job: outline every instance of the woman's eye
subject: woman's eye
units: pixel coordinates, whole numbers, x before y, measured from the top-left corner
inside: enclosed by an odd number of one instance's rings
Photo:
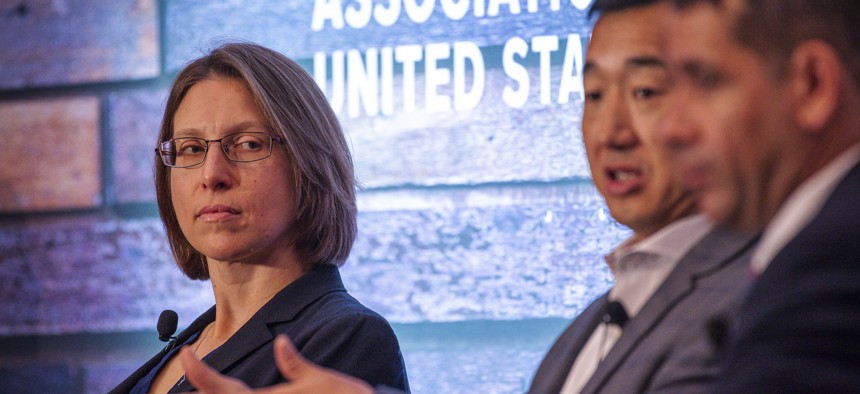
[[[200,154],[204,152],[205,150],[203,146],[197,143],[188,143],[182,145],[178,152],[179,154],[184,155],[189,155]]]
[[[240,141],[235,144],[235,148],[237,149],[246,150],[257,150],[261,149],[262,145],[263,144],[259,141],[255,140],[247,140],[243,141]]]

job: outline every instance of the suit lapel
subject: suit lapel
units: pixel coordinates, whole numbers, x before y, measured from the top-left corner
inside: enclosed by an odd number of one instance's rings
[[[590,393],[600,391],[600,387],[608,380],[635,349],[652,331],[671,309],[692,292],[696,280],[714,273],[732,261],[756,238],[739,234],[717,228],[711,231],[684,256],[663,283],[646,303],[638,314],[627,323],[620,338],[612,348],[581,392]]]
[[[600,322],[605,309],[608,296],[605,294],[597,299],[576,318],[561,335],[550,350],[536,373],[529,391],[531,393],[556,393],[560,391],[571,369],[576,358],[583,348]]]
[[[570,359],[565,363],[567,367],[565,372],[565,376],[571,370],[577,354],[582,351],[594,331],[601,322],[608,302],[608,292],[603,295],[594,302],[594,306],[583,312],[581,319],[577,319],[581,324],[573,324],[571,328],[570,355]]]

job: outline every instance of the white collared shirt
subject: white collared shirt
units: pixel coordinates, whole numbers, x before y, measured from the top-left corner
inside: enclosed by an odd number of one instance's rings
[[[789,196],[774,217],[766,227],[761,240],[752,256],[750,267],[754,275],[760,275],[767,267],[773,259],[819,212],[836,187],[847,174],[860,160],[860,144],[855,144],[805,181]]]
[[[604,258],[615,276],[615,284],[609,294],[609,299],[621,302],[630,318],[636,316],[684,255],[711,230],[713,226],[704,215],[699,214],[680,219],[665,227],[642,241],[634,243],[632,238],[625,241]],[[599,324],[577,357],[561,391],[562,394],[570,394],[579,393],[592,376],[599,364],[621,335],[621,328],[615,325]]]

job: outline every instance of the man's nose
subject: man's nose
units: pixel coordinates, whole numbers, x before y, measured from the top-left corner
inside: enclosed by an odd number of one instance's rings
[[[695,139],[697,134],[691,118],[689,105],[690,99],[688,91],[679,85],[668,99],[667,109],[660,122],[656,132],[656,136],[659,143],[670,150],[678,150],[689,146]]]
[[[600,142],[605,145],[617,149],[626,149],[634,146],[639,142],[633,123],[632,115],[629,104],[619,92],[614,94],[610,94],[605,98],[604,111],[598,115],[603,118],[597,123],[600,125],[598,130]]]

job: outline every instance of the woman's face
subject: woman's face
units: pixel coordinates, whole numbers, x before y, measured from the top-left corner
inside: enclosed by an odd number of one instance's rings
[[[281,146],[275,142],[270,157],[256,162],[235,162],[228,160],[218,142],[211,142],[204,163],[193,167],[171,169],[169,178],[173,205],[181,230],[192,246],[209,260],[260,264],[283,261],[281,257],[293,251],[293,238],[296,213],[295,182],[287,159]],[[197,82],[187,92],[174,116],[174,138],[195,137],[211,140],[240,132],[268,132],[265,122],[250,93],[241,81],[230,78],[215,77]]]

